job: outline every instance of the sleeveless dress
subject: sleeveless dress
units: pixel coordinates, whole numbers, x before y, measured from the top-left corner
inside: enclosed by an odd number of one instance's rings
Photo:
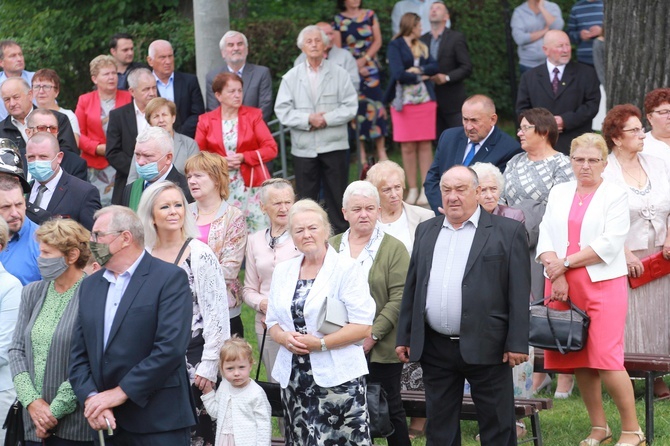
[[[357,114],[356,120],[359,130],[361,140],[373,140],[386,135],[387,131],[387,119],[378,115],[383,108],[383,92],[381,86],[381,72],[379,63],[376,57],[366,63],[366,67],[369,72],[368,76],[360,76],[359,108]],[[377,19],[373,10],[367,10],[360,21],[339,14],[335,16],[334,29],[340,31],[342,38],[342,47],[347,50],[357,59],[361,58],[373,43],[373,24]]]
[[[309,354],[305,355],[293,355],[291,376],[287,387],[281,391],[285,425],[286,446],[354,445],[365,446],[371,445],[370,433],[367,421],[366,388],[364,376],[333,387],[320,387],[314,381]],[[304,310],[305,303],[315,280],[298,280],[291,308],[295,329],[299,333],[307,334]]]
[[[568,293],[573,303],[586,312],[591,319],[586,346],[581,351],[568,353],[564,355],[557,351],[545,351],[545,368],[571,374],[575,368],[589,368],[603,370],[624,371],[624,330],[626,319],[628,294],[626,276],[597,282],[592,282],[585,267],[568,270],[565,275],[569,285]],[[583,198],[583,206],[579,205],[579,198],[576,192],[568,219],[568,247],[566,256],[580,251],[580,235],[583,218],[593,195]],[[548,306],[559,309],[568,309],[567,303],[559,302],[551,302]],[[547,280],[545,285],[547,297],[551,291],[551,282]]]

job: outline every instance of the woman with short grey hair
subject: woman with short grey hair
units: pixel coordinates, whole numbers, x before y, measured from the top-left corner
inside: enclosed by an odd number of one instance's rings
[[[525,223],[525,216],[522,210],[499,204],[501,192],[504,190],[505,180],[499,169],[494,164],[478,162],[471,166],[478,176],[481,189],[479,200],[479,204],[488,212],[492,214],[510,218],[520,222]]]

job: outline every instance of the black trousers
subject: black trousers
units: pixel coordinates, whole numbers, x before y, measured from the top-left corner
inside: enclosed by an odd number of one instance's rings
[[[321,184],[323,184],[325,207],[335,235],[346,231],[348,224],[342,215],[342,200],[344,192],[348,184],[348,174],[349,170],[348,159],[348,148],[331,152],[320,154],[315,158],[306,158],[293,156],[293,161],[296,184],[296,192],[299,198],[308,198],[318,201]]]
[[[400,392],[401,388],[400,380],[403,368],[403,363],[368,363],[369,373],[368,378],[369,382],[374,382],[379,383],[386,393],[389,410],[390,418],[395,430],[393,434],[386,439],[389,446],[411,446],[406,419],[406,415],[404,410]]]
[[[131,433],[117,426],[113,436],[109,437],[105,434],[105,446],[190,446],[190,427],[164,432],[145,434]],[[94,436],[96,446],[100,445],[98,437],[97,431]]]
[[[425,344],[420,362],[423,370],[427,409],[427,446],[461,446],[460,417],[464,384],[464,379],[468,380],[471,386],[471,395],[475,404],[482,446],[512,446],[517,444],[515,424],[513,380],[511,368],[500,359],[500,364],[480,365],[466,364],[461,355],[459,341],[450,339],[434,331],[426,324]]]

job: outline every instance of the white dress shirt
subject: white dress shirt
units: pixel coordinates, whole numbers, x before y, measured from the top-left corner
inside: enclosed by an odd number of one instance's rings
[[[133,99],[133,103],[136,121],[137,127],[137,134],[140,135],[144,130],[150,126],[145,117],[145,113],[139,110],[135,101]]]

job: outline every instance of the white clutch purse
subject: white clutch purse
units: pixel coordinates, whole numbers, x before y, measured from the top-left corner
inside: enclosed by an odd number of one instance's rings
[[[334,333],[348,323],[348,317],[345,305],[342,301],[334,297],[327,297],[322,307],[319,312],[317,319],[317,330],[325,335]]]

